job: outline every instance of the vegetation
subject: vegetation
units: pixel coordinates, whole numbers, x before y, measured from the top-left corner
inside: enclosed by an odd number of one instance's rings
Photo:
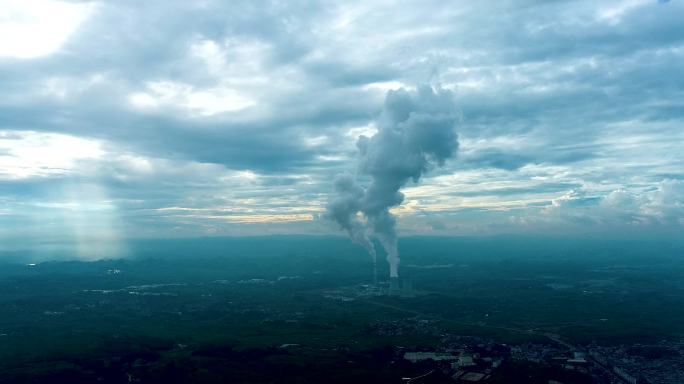
[[[0,267],[0,382],[129,382],[225,382],[226,378],[238,382],[401,382],[401,377],[422,373],[420,365],[407,363],[396,352],[397,347],[429,349],[439,344],[444,334],[485,336],[511,345],[537,339],[545,332],[559,335],[574,343],[626,343],[684,336],[684,302],[680,243],[635,242],[620,250],[604,248],[599,240],[530,242],[514,238],[498,238],[494,242],[475,239],[410,238],[402,240],[403,261],[402,275],[414,281],[415,297],[397,297],[349,294],[351,288],[370,283],[372,275],[370,258],[344,238],[273,237],[269,238],[148,241],[131,244],[137,257],[123,260],[38,262],[35,266],[13,263]],[[544,377],[544,367],[527,366],[505,367],[516,375],[532,370]],[[426,320],[424,328],[391,328],[415,318]],[[668,352],[645,348],[636,352],[653,356]],[[429,380],[442,380],[438,374]]]

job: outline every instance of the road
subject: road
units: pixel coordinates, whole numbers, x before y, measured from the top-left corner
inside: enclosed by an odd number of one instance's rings
[[[415,380],[417,380],[425,377],[433,373],[435,370],[433,369],[426,373],[412,378],[403,378],[403,380],[406,380],[406,384],[411,383]]]

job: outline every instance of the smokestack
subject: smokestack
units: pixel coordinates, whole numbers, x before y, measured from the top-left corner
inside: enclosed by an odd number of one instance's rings
[[[377,263],[374,259],[373,266],[373,284],[376,288],[378,285],[378,278],[377,267]]]
[[[421,85],[414,92],[403,89],[387,92],[382,112],[377,122],[378,131],[371,137],[360,135],[357,142],[360,161],[358,172],[371,178],[368,187],[358,185],[354,177],[348,173],[339,175],[334,180],[336,195],[328,203],[326,217],[338,223],[342,229],[346,230],[352,240],[364,247],[375,260],[375,250],[368,236],[369,232],[375,235],[385,249],[390,267],[390,286],[393,280],[398,288],[399,253],[397,246],[396,219],[389,209],[403,203],[404,196],[399,190],[410,181],[417,183],[426,171],[436,166],[443,166],[446,160],[452,157],[458,148],[458,137],[454,130],[458,115],[450,91]]]
[[[411,277],[410,276],[408,277],[404,277],[402,282],[401,291],[401,296],[404,297],[412,297],[414,296],[413,289],[413,282]]]
[[[389,282],[390,280],[389,290],[388,294],[391,296],[399,296],[400,293],[399,280],[398,276],[391,276]]]

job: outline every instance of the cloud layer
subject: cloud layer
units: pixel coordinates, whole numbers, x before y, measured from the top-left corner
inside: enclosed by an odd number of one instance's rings
[[[336,228],[319,223],[335,173],[354,172],[357,136],[374,134],[386,91],[428,83],[450,90],[459,108],[460,157],[404,191],[404,204],[391,211],[399,217],[399,228],[409,234],[466,234],[550,230],[567,231],[634,228],[662,231],[681,230],[684,169],[684,31],[682,2],[625,0],[612,3],[549,1],[464,2],[446,5],[440,1],[325,2],[197,1],[4,1],[0,32],[0,222],[2,239],[84,238],[86,232],[114,239],[135,236],[178,236],[215,234],[334,233]]]

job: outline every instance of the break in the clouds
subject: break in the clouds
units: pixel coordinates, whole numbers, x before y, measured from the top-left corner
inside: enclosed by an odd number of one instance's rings
[[[113,244],[132,236],[236,235],[282,233],[336,233],[336,228],[321,219],[335,174],[356,171],[356,143],[359,135],[373,136],[377,131],[385,93],[402,88],[412,93],[420,83],[450,91],[459,109],[459,156],[423,178],[421,185],[407,184],[403,205],[391,209],[403,234],[457,234],[556,231],[681,231],[683,223],[684,137],[684,4],[680,1],[630,0],[610,2],[579,1],[413,2],[109,1],[0,0],[0,239],[26,239],[49,248],[53,239],[72,239],[82,254],[122,252],[120,247],[93,247],[94,239]]]

